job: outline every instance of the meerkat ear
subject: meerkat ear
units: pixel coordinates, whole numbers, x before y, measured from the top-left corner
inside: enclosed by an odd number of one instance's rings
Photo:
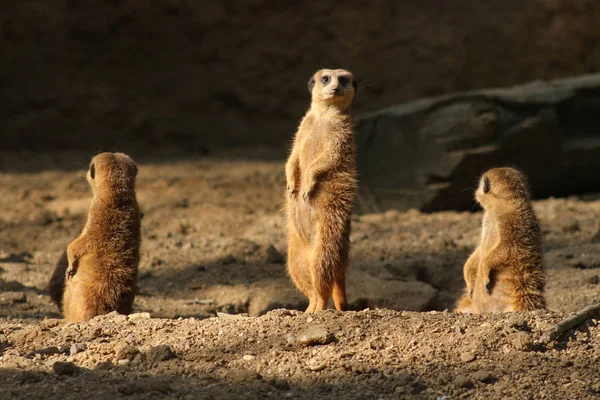
[[[483,189],[482,187],[483,193],[488,193],[490,190],[490,181],[488,177],[486,176],[483,181]]]
[[[90,178],[92,179],[95,179],[95,165],[93,162],[90,166],[90,171],[89,169],[90,174]]]
[[[314,77],[311,77],[308,82],[308,89],[309,93],[312,93],[313,88],[315,84],[315,80]]]

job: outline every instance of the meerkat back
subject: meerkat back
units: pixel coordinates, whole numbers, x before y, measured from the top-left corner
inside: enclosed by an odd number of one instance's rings
[[[93,158],[87,175],[93,194],[86,224],[80,236],[68,245],[67,252],[68,266],[65,277],[65,290],[63,300],[64,315],[67,320],[80,321],[113,311],[125,314],[131,313],[137,288],[138,267],[140,254],[141,216],[135,193],[135,178],[137,174],[137,167],[131,158],[121,153],[102,153]]]
[[[459,301],[457,311],[480,313],[531,310],[545,307],[544,291],[545,279],[542,262],[541,237],[539,225],[531,204],[525,176],[514,168],[496,168],[486,172],[482,177],[476,193],[476,199],[484,209],[484,213],[480,243],[465,265],[464,270],[467,292]]]

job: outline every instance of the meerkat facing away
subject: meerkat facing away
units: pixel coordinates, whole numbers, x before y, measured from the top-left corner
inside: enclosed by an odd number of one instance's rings
[[[68,266],[66,274],[63,308],[64,317],[70,321],[83,321],[98,315],[116,311],[122,314],[130,314],[137,289],[138,266],[140,255],[141,216],[135,193],[135,178],[137,174],[137,166],[130,157],[122,153],[101,153],[92,159],[87,177],[93,192],[93,197],[85,227],[79,237],[69,244],[67,250]]]
[[[466,292],[458,301],[456,311],[476,313],[519,311],[541,309],[547,307],[544,296],[545,278],[542,262],[541,237],[539,225],[531,204],[525,176],[514,168],[496,168],[488,171],[481,178],[475,197],[484,210],[480,243],[466,262],[463,271],[466,284]]]
[[[356,148],[350,111],[357,87],[352,73],[342,69],[333,70],[325,69],[315,73],[307,85],[312,98],[310,107],[300,124],[295,136],[292,150],[286,165],[287,194],[286,207],[289,234],[288,249],[288,271],[293,282],[309,298],[308,312],[316,312],[327,308],[331,296],[337,310],[346,309],[346,272],[348,264],[352,209],[356,190]]]

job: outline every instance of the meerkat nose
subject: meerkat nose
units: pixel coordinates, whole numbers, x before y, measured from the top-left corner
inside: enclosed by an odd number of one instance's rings
[[[340,91],[339,87],[334,87],[330,90],[332,90],[333,94],[339,94],[340,92]]]

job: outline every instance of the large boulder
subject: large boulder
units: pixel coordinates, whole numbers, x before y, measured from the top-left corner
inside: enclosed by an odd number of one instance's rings
[[[489,168],[501,166],[516,166],[528,175],[534,197],[561,196],[599,190],[600,181],[600,73],[573,78],[550,81],[537,81],[509,88],[466,92],[431,98],[392,107],[363,116],[357,123],[357,139],[359,147],[359,168],[360,182],[358,207],[360,212],[376,212],[392,209],[406,210],[413,207],[428,212],[453,209],[465,210],[474,207],[473,191],[481,174]]]

